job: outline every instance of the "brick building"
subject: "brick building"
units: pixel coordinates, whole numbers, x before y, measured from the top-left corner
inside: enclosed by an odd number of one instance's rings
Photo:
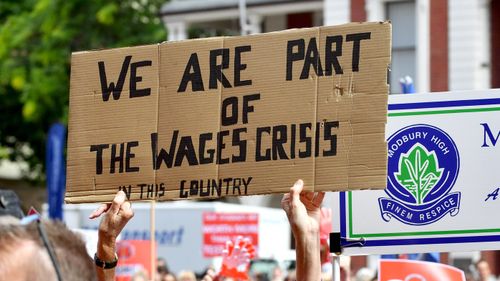
[[[398,79],[407,75],[413,78],[417,92],[430,92],[496,88],[500,85],[500,0],[294,0],[246,0],[246,9],[247,25],[244,29],[244,33],[268,32],[290,28],[308,27],[322,25],[333,25],[356,21],[372,21],[391,20],[393,24],[393,49],[390,79],[391,83],[391,93],[400,93]],[[172,0],[164,5],[161,11],[161,17],[169,32],[168,40],[177,40],[201,36],[230,35],[240,35],[240,11],[237,0]],[[481,257],[487,260],[493,268],[494,274],[500,275],[500,252],[483,252],[442,254],[442,261],[459,266],[466,270],[471,262]],[[275,206],[279,204],[279,197],[266,196],[252,199],[243,198],[239,200],[260,205]],[[360,267],[374,265],[377,257],[353,258],[352,265],[354,270]]]

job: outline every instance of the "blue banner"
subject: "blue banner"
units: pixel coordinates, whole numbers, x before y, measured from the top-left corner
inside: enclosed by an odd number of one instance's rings
[[[50,128],[48,134],[46,146],[46,166],[47,188],[47,194],[49,209],[49,217],[52,219],[62,220],[63,217],[62,206],[64,198],[66,175],[64,154],[66,135],[66,130],[65,126],[59,123],[55,123]]]
[[[404,205],[398,201],[388,198],[379,198],[379,202],[382,216],[385,221],[389,221],[393,217],[404,223],[412,225],[424,225],[432,223],[440,219],[448,213],[452,216],[454,216],[458,213],[460,204],[460,195],[459,191],[454,193],[451,193],[445,196],[432,205],[425,208],[412,208]]]

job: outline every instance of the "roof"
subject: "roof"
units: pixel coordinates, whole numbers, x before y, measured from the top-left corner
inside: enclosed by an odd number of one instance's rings
[[[218,10],[229,9],[233,9],[238,8],[239,0],[209,0],[211,1],[203,0],[172,0],[162,6],[160,13],[161,16],[170,15],[176,15],[197,12]],[[313,0],[246,0],[246,7],[254,7],[270,5],[275,5],[295,3],[312,2],[316,2]]]

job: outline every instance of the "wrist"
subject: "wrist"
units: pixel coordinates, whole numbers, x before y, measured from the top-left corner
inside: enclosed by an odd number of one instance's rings
[[[112,260],[115,258],[116,248],[115,242],[116,240],[112,238],[103,238],[99,236],[98,241],[97,249],[96,253],[98,257],[99,258],[107,261]]]
[[[94,262],[97,267],[104,269],[110,269],[115,268],[118,262],[118,257],[116,253],[115,254],[113,259],[111,260],[105,260],[100,258],[97,253],[94,256]]]
[[[318,227],[312,226],[310,225],[300,226],[293,224],[291,228],[292,232],[293,232],[294,236],[298,236],[310,238],[314,238],[318,237],[319,238],[320,231]]]

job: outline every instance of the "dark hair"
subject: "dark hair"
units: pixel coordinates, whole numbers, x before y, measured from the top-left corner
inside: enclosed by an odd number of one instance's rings
[[[161,274],[161,275],[165,275],[170,273],[170,271],[167,264],[165,259],[163,258],[158,258],[157,261],[157,272]],[[160,263],[161,262],[164,264],[160,265]]]

